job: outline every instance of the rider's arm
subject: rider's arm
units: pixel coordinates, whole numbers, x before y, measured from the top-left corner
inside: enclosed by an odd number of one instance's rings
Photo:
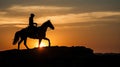
[[[32,23],[36,26],[37,26],[37,23]]]

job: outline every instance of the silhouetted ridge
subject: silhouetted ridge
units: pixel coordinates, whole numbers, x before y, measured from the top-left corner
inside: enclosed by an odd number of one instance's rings
[[[27,50],[28,49],[26,49],[19,50],[15,49],[3,51],[0,52],[0,65],[11,65],[12,67],[17,65],[22,66],[26,66],[24,65],[31,66],[48,67],[74,67],[87,66],[94,67],[92,66],[99,67],[105,67],[113,65],[118,67],[119,66],[120,66],[118,61],[120,61],[120,54],[95,54],[93,50],[91,48],[87,48],[83,46],[69,47],[63,46],[59,47],[57,46],[53,46],[51,47],[35,48]]]

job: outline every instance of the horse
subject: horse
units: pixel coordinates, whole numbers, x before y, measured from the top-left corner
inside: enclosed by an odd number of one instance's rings
[[[24,44],[27,49],[29,49],[29,48],[26,43],[27,41],[27,37],[35,39],[39,39],[38,46],[39,47],[42,39],[48,40],[49,45],[47,46],[50,47],[50,43],[51,45],[50,41],[46,36],[46,32],[48,27],[52,29],[53,31],[54,29],[54,27],[50,20],[46,20],[48,21],[45,21],[42,25],[37,27],[34,29],[32,29],[32,32],[30,32],[28,31],[32,28],[27,27],[20,30],[15,33],[13,41],[13,45],[17,44],[18,42],[18,51],[20,49],[20,45],[23,40],[24,42]]]

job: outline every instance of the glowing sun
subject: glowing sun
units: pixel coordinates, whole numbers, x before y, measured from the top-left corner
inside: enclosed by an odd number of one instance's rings
[[[30,48],[37,47],[41,47],[39,48],[43,47],[47,47],[48,45],[48,41],[43,39],[42,40],[40,44],[41,45],[38,45],[39,43],[38,44],[39,40],[37,39],[32,39],[28,38],[28,42],[27,45],[28,43]]]
[[[44,47],[48,46],[48,41],[44,40],[42,40],[39,47]]]

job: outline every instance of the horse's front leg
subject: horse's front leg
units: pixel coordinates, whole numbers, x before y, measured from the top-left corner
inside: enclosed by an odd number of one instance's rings
[[[40,44],[42,39],[39,39],[38,47],[40,47]]]
[[[26,43],[27,42],[27,38],[24,39],[24,44],[27,49],[29,49]]]
[[[48,40],[49,44],[49,48],[51,45],[50,40],[48,38],[44,38],[46,40]]]

